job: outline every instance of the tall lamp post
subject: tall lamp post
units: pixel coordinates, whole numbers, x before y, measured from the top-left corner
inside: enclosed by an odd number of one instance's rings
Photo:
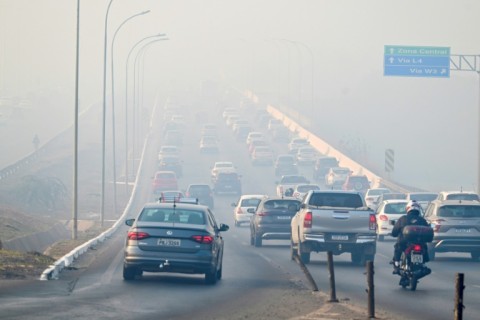
[[[105,199],[105,169],[106,137],[106,69],[107,47],[107,40],[108,22],[108,18],[111,5],[114,0],[110,0],[107,9],[105,17],[104,26],[104,50],[103,73],[103,98],[102,135],[102,177],[101,208],[101,226],[105,225],[104,224]],[[116,202],[114,205],[116,210]]]
[[[137,77],[139,78],[140,71],[137,71],[137,66],[139,57],[142,56],[147,47],[156,42],[161,41],[170,40],[167,38],[161,38],[155,39],[150,41],[146,43],[138,50],[134,60],[134,100],[134,105],[133,112],[134,116],[132,121],[133,123],[133,136],[136,137],[135,131],[139,131],[140,126],[136,127],[135,123],[139,121],[141,115],[140,111],[135,122],[135,111],[140,109],[141,104],[140,103],[140,85],[137,85]],[[137,139],[140,138],[140,131]],[[132,140],[135,141],[135,138]],[[139,81],[140,83],[140,78]]]
[[[77,0],[77,15],[76,38],[76,56],[75,79],[75,97],[74,120],[74,157],[73,190],[72,231],[71,236],[73,240],[77,240],[78,216],[78,117],[78,113],[79,107],[78,103],[78,99],[79,67],[79,33],[80,27],[79,23],[80,15],[80,0]]]
[[[160,38],[165,36],[165,34],[161,33],[154,35],[145,37],[141,39],[136,43],[132,47],[129,52],[126,61],[126,69],[125,92],[125,140],[126,144],[125,149],[126,154],[125,155],[128,165],[128,81],[129,67],[128,69],[130,57],[132,53],[140,44],[148,39],[156,38]],[[136,171],[135,170],[135,148],[134,139],[132,139],[133,146],[132,151],[132,172]]]
[[[150,9],[133,15],[126,19],[119,25],[114,34],[112,39],[111,48],[111,89],[112,111],[112,124],[113,146],[113,154],[114,186],[114,190],[116,190],[116,149],[116,145],[115,136],[116,138],[115,129],[115,107],[114,78],[114,45],[116,37],[119,31],[125,24],[125,23],[134,18],[141,15],[144,15],[150,12]],[[126,192],[128,195],[128,162],[125,162],[125,182]],[[116,191],[114,191],[115,196],[114,200],[116,204]]]

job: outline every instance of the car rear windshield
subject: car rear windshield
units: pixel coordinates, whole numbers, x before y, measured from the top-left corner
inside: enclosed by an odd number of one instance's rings
[[[294,162],[294,158],[292,157],[280,157],[276,160],[280,163],[289,164],[293,164]]]
[[[318,164],[321,166],[327,166],[325,167],[331,166],[329,167],[334,167],[338,165],[338,161],[334,158],[323,158],[325,159],[320,159],[318,160]]]
[[[264,209],[281,210],[298,211],[300,205],[300,201],[296,200],[280,199],[276,199],[278,200],[269,200],[264,203]]]
[[[480,218],[480,205],[476,206],[468,205],[450,205],[446,206],[443,206],[439,208],[438,212],[438,216],[441,217],[447,217],[470,218]]]
[[[261,200],[262,199],[243,199],[241,202],[240,206],[243,207],[257,207]]]
[[[205,224],[204,212],[200,211],[191,210],[187,210],[168,208],[145,208],[142,212],[137,221],[165,222],[171,222],[189,224]]]
[[[332,169],[334,173],[339,174],[349,174],[350,170],[351,169],[347,169],[348,168],[344,169]]]
[[[338,207],[355,208],[363,207],[363,204],[361,196],[357,194],[341,193],[334,193],[336,194],[328,193],[313,193],[309,201],[309,205],[316,206]]]
[[[300,192],[307,192],[311,190],[319,190],[321,189],[317,186],[313,185],[307,185],[303,186],[300,186],[296,189]]]
[[[388,194],[383,194],[383,200],[396,199],[406,199],[406,194],[392,193],[386,193]]]
[[[163,173],[157,173],[156,175],[156,179],[173,179],[175,178],[175,174],[167,172]]]
[[[449,200],[467,200],[476,201],[480,201],[479,196],[476,194],[458,193],[460,194],[453,194],[447,195],[446,199]]]
[[[284,177],[281,182],[284,183],[304,183],[306,182],[306,178],[301,176],[290,176],[288,177]]]
[[[395,203],[387,204],[384,209],[384,213],[389,214],[406,214],[406,203],[402,203],[404,202],[400,203]]]
[[[438,195],[436,194],[411,194],[410,197],[411,200],[422,201],[432,201],[436,199]]]

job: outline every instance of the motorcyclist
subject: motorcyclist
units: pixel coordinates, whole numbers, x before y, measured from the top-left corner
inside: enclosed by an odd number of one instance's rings
[[[286,197],[292,197],[294,192],[294,189],[293,188],[290,188],[286,189],[286,190],[284,194]]]
[[[393,237],[397,237],[397,241],[394,246],[394,255],[392,263],[394,267],[393,274],[399,274],[399,269],[401,256],[402,252],[406,249],[407,243],[403,236],[403,231],[404,227],[408,225],[429,226],[428,222],[421,216],[421,206],[414,200],[407,202],[406,209],[406,215],[404,215],[397,220],[394,226],[391,234]],[[425,262],[428,262],[428,249],[426,245],[424,245],[425,258]]]

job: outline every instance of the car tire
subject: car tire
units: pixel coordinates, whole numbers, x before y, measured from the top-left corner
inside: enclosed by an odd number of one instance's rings
[[[429,245],[427,245],[428,249],[429,260],[432,261],[436,260],[435,259],[436,254],[435,252],[435,248],[433,246]]]
[[[311,254],[310,252],[306,252],[302,247],[301,242],[299,242],[297,246],[297,254],[304,265],[310,263]]]
[[[256,232],[254,235],[254,243],[255,247],[262,247],[262,238],[260,234],[259,236]]]
[[[250,236],[250,245],[253,246],[254,246],[255,242],[253,233],[251,231]]]
[[[378,241],[382,242],[382,241],[386,240],[384,238],[384,235],[378,235]]]
[[[206,284],[211,285],[217,284],[216,283],[218,279],[217,276],[217,274],[216,265],[214,269],[213,267],[209,272],[205,273],[205,280]]]
[[[291,239],[290,248],[290,256],[291,260],[295,260],[295,258],[297,255],[297,248],[294,243],[293,240],[294,239]]]
[[[476,251],[470,253],[471,257],[472,260],[474,261],[478,261],[480,257],[480,252]]]
[[[129,268],[125,266],[123,268],[123,276],[124,280],[129,281],[131,281],[135,279],[135,277],[138,273],[137,269],[132,267]]]
[[[217,272],[217,280],[221,280],[222,278],[223,268],[223,264]]]

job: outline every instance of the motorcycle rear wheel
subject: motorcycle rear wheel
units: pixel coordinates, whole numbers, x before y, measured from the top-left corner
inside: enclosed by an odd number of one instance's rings
[[[415,276],[411,276],[409,285],[411,291],[415,291],[417,287],[418,281]]]

